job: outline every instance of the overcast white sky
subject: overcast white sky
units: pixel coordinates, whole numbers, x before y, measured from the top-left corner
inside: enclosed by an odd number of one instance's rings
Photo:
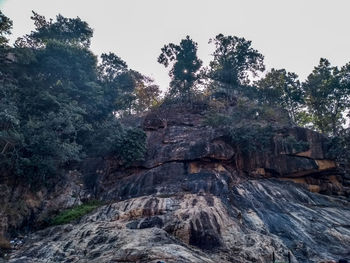
[[[169,81],[166,68],[157,63],[157,58],[163,45],[170,42],[177,43],[188,34],[199,44],[199,56],[207,65],[211,58],[212,47],[208,43],[208,39],[220,33],[244,37],[253,42],[253,47],[259,50],[265,57],[265,62],[268,68],[285,68],[289,71],[295,72],[303,79],[310,73],[321,57],[326,57],[335,65],[341,66],[350,61],[350,0],[175,0],[101,0],[97,1],[83,0],[0,0],[0,9],[13,20],[14,26],[12,40],[27,33],[34,27],[30,19],[31,9],[49,18],[55,17],[59,13],[68,17],[79,17],[87,22],[94,30],[94,36],[92,40],[92,49],[97,54],[112,51],[125,60],[130,67],[154,78],[163,89],[167,86]]]

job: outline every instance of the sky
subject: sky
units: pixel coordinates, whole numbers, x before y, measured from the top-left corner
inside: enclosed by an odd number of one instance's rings
[[[186,35],[190,35],[192,39],[198,43],[198,55],[203,61],[205,66],[210,62],[213,46],[208,44],[208,40],[220,33],[242,37],[252,41],[252,46],[264,55],[267,68],[284,68],[289,71],[297,73],[303,81],[318,63],[321,57],[328,58],[333,65],[342,66],[350,61],[350,17],[348,13],[350,9],[350,0],[175,0],[101,0],[97,1],[87,0],[0,0],[0,8],[2,12],[13,20],[12,40],[29,32],[35,27],[30,19],[31,9],[48,18],[53,18],[59,13],[67,17],[79,17],[83,20],[87,21],[94,30],[91,48],[98,55],[105,52],[113,52],[126,61],[129,67],[155,79],[163,90],[169,85],[168,71],[156,61],[161,49],[165,44],[172,43],[178,44]]]

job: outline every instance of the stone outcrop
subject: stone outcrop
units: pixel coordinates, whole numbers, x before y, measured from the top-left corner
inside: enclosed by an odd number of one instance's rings
[[[56,192],[56,200],[64,200],[56,208],[67,207],[73,195],[72,188],[77,193],[79,202],[93,195],[107,204],[72,224],[47,228],[28,235],[21,246],[10,255],[10,262],[154,262],[160,260],[168,262],[270,262],[273,251],[279,261],[286,260],[285,255],[290,251],[293,262],[314,262],[350,257],[350,222],[349,189],[344,183],[344,179],[338,170],[335,162],[327,157],[327,139],[320,134],[306,129],[294,127],[276,127],[268,151],[257,151],[244,154],[227,140],[225,133],[222,129],[215,129],[204,125],[202,111],[176,110],[154,112],[145,117],[143,127],[147,134],[147,152],[145,160],[126,169],[113,159],[87,160],[69,185],[65,189],[65,193]],[[307,144],[307,150],[298,151],[283,138],[293,137],[295,141]],[[33,222],[39,218],[42,213],[36,213]]]
[[[20,185],[14,186],[14,183],[4,180],[0,185],[0,201],[1,205],[0,214],[0,256],[2,253],[2,248],[6,248],[6,244],[9,243],[9,238],[30,230],[41,228],[47,226],[47,220],[52,214],[59,210],[81,204],[83,200],[88,199],[91,195],[79,176],[81,175],[75,171],[67,172],[67,180],[58,184],[51,190],[44,188],[39,191],[35,191],[31,189],[26,185]]]
[[[90,215],[85,217],[76,224],[48,228],[31,235],[25,240],[24,246],[13,254],[11,262],[156,262],[160,260],[167,262],[270,262],[273,251],[281,261],[290,250],[294,262],[317,262],[323,258],[329,259],[349,256],[349,222],[350,210],[348,204],[332,197],[316,195],[295,183],[272,180],[251,180],[234,186],[220,197],[210,193],[180,193],[176,195],[156,194],[133,198],[103,206]]]

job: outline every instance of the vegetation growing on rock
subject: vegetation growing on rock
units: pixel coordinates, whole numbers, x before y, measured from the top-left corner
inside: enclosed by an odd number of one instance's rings
[[[15,46],[11,48],[3,41],[1,48],[4,58],[1,62],[1,132],[1,165],[12,171],[17,181],[28,182],[33,186],[48,185],[56,181],[65,166],[89,156],[104,156],[112,154],[126,163],[142,159],[145,149],[145,133],[136,127],[125,127],[115,115],[123,116],[129,114],[133,109],[135,101],[142,100],[142,108],[148,108],[154,102],[150,99],[144,101],[141,91],[152,85],[151,95],[147,90],[147,96],[158,96],[157,89],[151,82],[138,72],[129,69],[125,62],[114,54],[103,54],[101,63],[97,63],[97,58],[89,49],[92,30],[87,23],[78,19],[69,19],[59,15],[54,22],[36,13],[32,14],[36,30],[17,40]],[[3,19],[2,22],[9,25],[4,27],[3,33],[7,33],[11,25],[9,20]],[[5,58],[14,57],[13,62]]]
[[[99,203],[87,203],[80,206],[72,206],[84,200],[96,198],[115,202],[96,211],[93,225],[97,227],[91,232],[84,229],[91,221],[89,217],[76,229],[71,230],[68,226],[57,227],[60,236],[52,237],[53,228],[44,230],[36,236],[37,240],[47,240],[48,244],[18,252],[18,256],[27,255],[35,259],[50,254],[57,240],[64,253],[71,245],[81,257],[104,258],[103,252],[90,249],[96,246],[118,254],[117,261],[154,260],[161,250],[175,258],[178,249],[168,249],[167,245],[174,244],[190,257],[196,258],[201,262],[216,262],[206,251],[221,251],[228,261],[237,258],[243,262],[248,258],[258,262],[260,252],[266,260],[274,247],[284,253],[291,247],[295,248],[295,257],[303,261],[307,256],[318,258],[316,251],[331,255],[347,253],[341,243],[348,243],[350,236],[344,231],[331,235],[326,231],[337,231],[346,225],[349,210],[346,206],[350,191],[344,174],[350,170],[349,152],[350,146],[349,127],[345,125],[350,103],[350,66],[334,67],[324,58],[303,83],[297,75],[284,69],[273,69],[264,76],[264,56],[252,46],[252,42],[239,37],[220,34],[210,41],[215,47],[212,62],[205,69],[197,55],[198,44],[187,35],[179,44],[169,43],[162,48],[158,61],[168,68],[171,79],[169,91],[162,97],[159,89],[150,78],[128,67],[127,63],[114,53],[103,53],[99,60],[89,47],[93,31],[87,23],[78,18],[68,18],[58,15],[54,21],[33,12],[34,31],[17,40],[14,46],[9,46],[6,38],[12,26],[11,20],[0,13],[0,182],[5,186],[0,194],[0,201],[5,200],[10,207],[0,211],[0,238],[41,220],[48,214],[69,207],[51,221],[54,225],[69,223],[94,210]],[[129,253],[134,232],[143,243],[135,251],[137,257]],[[67,241],[61,232],[81,237],[78,243]],[[339,225],[333,226],[333,217],[328,216],[328,207],[334,209]],[[52,260],[62,261],[67,254],[56,252]],[[100,230],[101,223],[113,230],[107,234]],[[324,197],[313,192],[341,197]],[[268,249],[258,248],[261,241]],[[328,253],[329,242],[334,250]],[[317,132],[297,126],[310,127]],[[309,228],[314,222],[317,228]],[[253,82],[251,76],[259,79]]]
[[[282,69],[273,69],[258,81],[252,82],[249,77],[265,70],[264,56],[252,47],[251,41],[234,36],[218,35],[209,41],[215,45],[213,59],[208,68],[202,68],[202,62],[197,56],[198,45],[188,36],[178,44],[169,43],[162,48],[158,61],[170,69],[171,84],[168,95],[161,102],[159,89],[149,78],[129,68],[124,60],[113,53],[102,54],[100,63],[89,48],[93,32],[87,23],[78,18],[66,18],[59,14],[55,20],[49,20],[33,11],[34,31],[18,39],[13,47],[8,46],[6,36],[10,34],[12,22],[1,12],[1,111],[0,116],[1,126],[0,141],[1,165],[12,171],[18,180],[25,180],[33,185],[48,184],[60,175],[64,167],[87,157],[112,155],[119,158],[122,164],[127,165],[142,159],[145,152],[145,134],[136,127],[127,127],[120,120],[135,113],[139,114],[160,103],[166,106],[170,98],[181,103],[198,104],[198,98],[207,106],[208,122],[217,120],[235,123],[228,133],[236,144],[254,138],[262,145],[267,123],[271,122],[288,125],[295,124],[306,125],[331,136],[339,136],[338,142],[348,133],[344,128],[345,116],[350,104],[350,67],[346,65],[340,69],[331,66],[328,60],[323,58],[305,82],[300,83],[297,75]],[[233,106],[232,114],[222,114],[221,107]],[[264,148],[257,145],[253,148]],[[260,141],[256,135],[261,135]]]
[[[66,224],[76,220],[89,213],[96,209],[98,207],[102,205],[101,202],[95,201],[88,201],[90,202],[84,203],[84,204],[67,209],[61,212],[50,221],[51,225],[57,225]]]

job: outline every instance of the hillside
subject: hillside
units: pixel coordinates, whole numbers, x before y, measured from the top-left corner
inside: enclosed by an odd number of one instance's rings
[[[79,220],[69,224],[51,227],[29,233],[11,255],[9,262],[154,262],[160,260],[167,262],[271,262],[273,252],[278,260],[286,260],[286,254],[291,253],[292,262],[315,262],[349,257],[350,234],[349,229],[350,208],[349,203],[349,183],[338,170],[334,161],[327,158],[327,139],[320,134],[303,128],[275,125],[268,150],[252,152],[246,155],[228,141],[222,129],[208,126],[204,121],[205,111],[185,109],[176,105],[167,110],[161,108],[150,113],[139,121],[147,135],[147,151],[145,160],[127,168],[122,168],[114,158],[86,160],[79,168],[67,172],[67,183],[57,187],[56,191],[47,195],[43,193],[30,194],[18,189],[24,199],[27,214],[14,221],[23,223],[31,220],[33,225],[42,223],[42,218],[52,210],[70,206],[93,197],[106,204]],[[309,145],[307,150],[298,153],[282,139],[290,136]],[[93,179],[95,183],[92,189],[85,178]]]
[[[154,79],[129,67],[127,63],[113,51],[97,55],[91,44],[95,29],[78,17],[70,19],[59,14],[53,19],[32,11],[33,30],[11,42],[9,38],[14,22],[0,11],[0,263],[109,262],[199,262],[252,262],[347,263],[350,258],[350,62],[338,67],[323,57],[303,81],[296,73],[284,69],[266,68],[263,55],[244,37],[215,33],[208,43],[212,47],[211,62],[205,63],[198,55],[198,43],[188,35],[176,42],[163,45],[156,60],[167,69],[170,80],[168,87],[159,87]],[[126,40],[131,51],[141,50],[144,43]]]

